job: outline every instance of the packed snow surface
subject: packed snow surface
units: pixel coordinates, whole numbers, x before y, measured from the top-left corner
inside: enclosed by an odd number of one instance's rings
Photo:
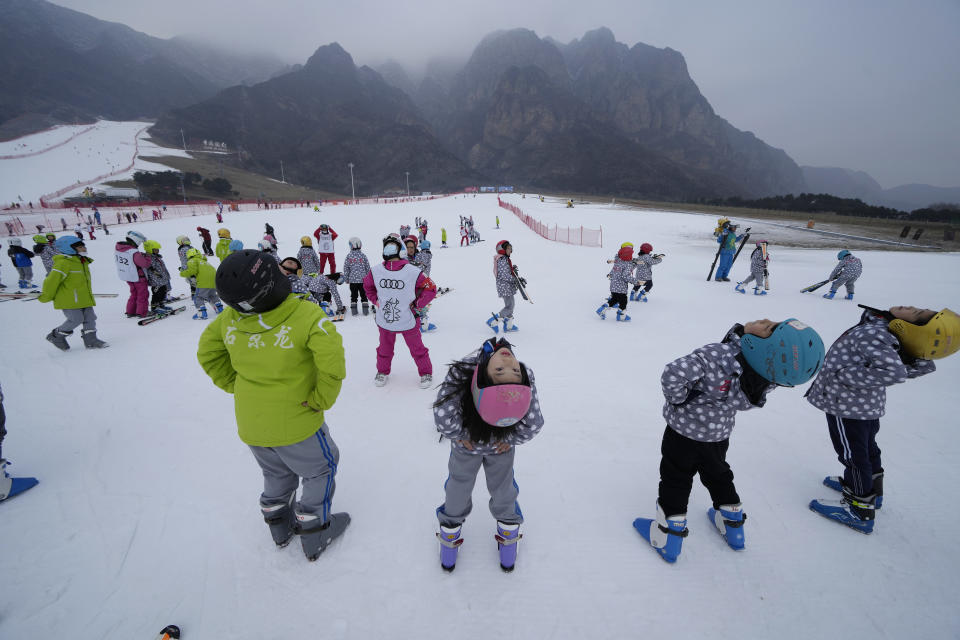
[[[483,321],[500,306],[492,276],[495,241],[507,237],[535,304],[517,301],[516,354],[536,371],[546,427],[516,454],[516,474],[525,521],[517,569],[506,575],[499,567],[484,481],[479,478],[455,573],[440,571],[434,509],[442,503],[449,443],[438,441],[430,407],[437,390],[420,390],[412,358],[399,340],[388,385],[374,388],[376,331],[372,317],[350,317],[336,326],[344,338],[348,374],[338,401],[325,417],[341,452],[333,510],[351,512],[353,524],[314,564],[306,561],[297,542],[278,552],[258,511],[261,474],[248,449],[237,439],[232,398],[212,385],[195,360],[197,340],[205,325],[185,313],[142,328],[123,316],[127,288],[114,273],[113,246],[126,226],[88,243],[96,292],[120,292],[121,297],[97,301],[99,335],[111,348],[85,351],[77,333],[68,352],[58,351],[43,338],[63,317],[47,303],[0,302],[4,354],[0,366],[9,434],[2,449],[16,475],[39,477],[37,488],[0,505],[1,638],[149,639],[166,624],[179,624],[185,638],[631,638],[668,635],[685,638],[870,638],[957,637],[960,633],[957,599],[960,512],[948,499],[960,479],[955,394],[960,355],[938,362],[938,372],[891,389],[879,436],[886,473],[886,496],[872,536],[863,535],[810,512],[810,499],[837,496],[820,481],[840,471],[823,415],[803,400],[806,387],[774,390],[765,408],[739,414],[728,456],[747,515],[745,551],[731,551],[708,521],[709,495],[695,482],[682,554],[675,566],[664,563],[630,525],[634,517],[654,515],[662,431],[660,376],[664,364],[722,336],[735,322],[796,317],[817,329],[828,346],[861,316],[856,301],[881,307],[901,304],[960,310],[960,257],[953,253],[856,252],[865,265],[854,303],[798,291],[828,276],[839,250],[770,248],[771,295],[739,295],[732,286],[748,274],[748,247],[733,268],[731,284],[704,280],[716,247],[709,217],[541,202],[515,195],[506,199],[551,224],[603,227],[604,248],[584,248],[545,241],[496,204],[496,196],[459,197],[416,203],[228,213],[222,226],[211,215],[133,225],[162,244],[167,265],[177,265],[175,236],[187,234],[200,246],[195,227],[226,227],[249,248],[261,239],[266,221],[276,228],[282,255],[295,255],[300,239],[325,221],[337,231],[338,266],[356,234],[373,262],[383,236],[419,216],[429,219],[434,281],[455,290],[432,305],[431,319],[440,329],[426,337],[438,385],[449,362],[470,352],[492,334]],[[650,303],[630,303],[631,324],[602,321],[593,312],[608,296],[607,261],[623,241],[648,242],[666,259],[655,268]],[[472,215],[485,243],[459,248],[458,214]],[[3,281],[16,283],[14,269],[4,260]],[[446,227],[450,248],[440,248],[440,227]],[[175,277],[175,293],[189,290]]]

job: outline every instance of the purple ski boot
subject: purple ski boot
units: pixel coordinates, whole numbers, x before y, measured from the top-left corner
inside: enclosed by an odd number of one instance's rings
[[[506,572],[512,572],[516,562],[518,550],[518,543],[523,535],[519,532],[520,524],[510,524],[497,521],[497,534],[494,536],[498,543],[501,568]]]
[[[451,572],[455,569],[459,546],[464,542],[460,536],[461,530],[461,524],[454,527],[449,527],[441,525],[440,530],[436,535],[440,543],[440,552],[441,566],[444,571]]]

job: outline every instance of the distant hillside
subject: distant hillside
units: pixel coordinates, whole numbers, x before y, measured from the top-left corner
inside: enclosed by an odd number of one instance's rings
[[[246,56],[223,53],[202,44],[179,38],[164,40],[145,35],[120,24],[108,22],[41,0],[1,0],[0,5],[0,124],[19,117],[21,124],[48,119],[54,122],[88,121],[97,117],[125,120],[155,117],[170,108],[187,105],[211,96],[224,87],[266,79],[286,66],[277,59],[263,56]]]
[[[921,184],[911,184],[885,189],[865,172],[841,168],[801,166],[810,193],[826,193],[844,198],[855,198],[871,205],[894,208],[903,211],[910,211],[927,207],[936,203],[960,203],[960,187],[938,187]]]

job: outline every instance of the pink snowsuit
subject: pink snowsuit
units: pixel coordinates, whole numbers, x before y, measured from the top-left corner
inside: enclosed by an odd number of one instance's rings
[[[432,375],[432,364],[429,357],[429,351],[423,343],[420,328],[420,317],[413,328],[399,332],[403,337],[416,364],[419,376]],[[378,326],[380,339],[377,349],[377,371],[386,375],[390,374],[397,333]],[[417,309],[422,309],[431,302],[436,295],[436,286],[431,279],[421,272],[417,278],[415,290],[417,295],[414,304]],[[378,306],[378,290],[371,271],[364,277],[363,286],[368,298],[374,306]],[[398,271],[409,262],[403,259],[383,262],[384,267],[390,271]]]
[[[135,282],[128,282],[130,293],[126,307],[126,313],[146,317],[149,306],[149,293],[146,269],[153,263],[147,255],[138,251],[136,247],[129,244],[125,241],[116,243],[115,250],[126,253],[132,253],[134,266],[135,264],[140,278]]]

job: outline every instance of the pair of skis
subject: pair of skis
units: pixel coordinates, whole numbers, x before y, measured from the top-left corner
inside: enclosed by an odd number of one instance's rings
[[[511,272],[517,285],[521,297],[532,304],[533,302],[526,290],[527,281],[523,278],[519,276],[517,267],[512,264],[508,259],[510,266]]]
[[[137,324],[141,326],[145,326],[174,315],[181,313],[186,310],[186,306],[181,306],[169,311],[160,311],[139,320]]]
[[[40,295],[40,291],[34,292],[14,292],[8,293],[4,292],[0,292],[0,301],[9,300],[36,300]],[[119,294],[113,293],[96,293],[92,296],[100,298],[113,298],[118,297]]]
[[[801,288],[801,293],[811,292],[815,291],[825,285],[832,282],[833,280],[828,278],[828,279],[822,281],[811,285],[802,289]]]

